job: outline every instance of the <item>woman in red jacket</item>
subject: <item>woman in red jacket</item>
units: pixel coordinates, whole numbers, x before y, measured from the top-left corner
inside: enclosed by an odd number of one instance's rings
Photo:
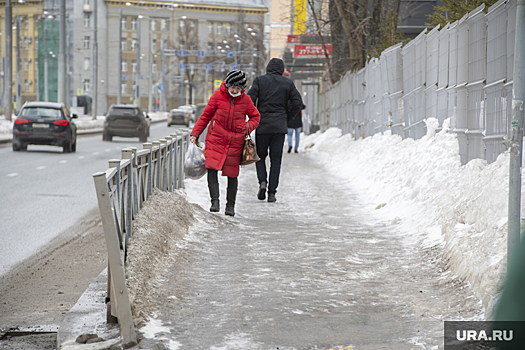
[[[222,171],[222,176],[228,176],[227,199],[225,215],[235,216],[234,208],[238,186],[239,165],[243,146],[246,134],[256,129],[259,124],[260,116],[250,97],[245,94],[246,84],[246,73],[240,70],[231,70],[218,90],[214,92],[201,115],[194,126],[190,136],[190,141],[195,142],[209,123],[205,147],[205,166],[207,170],[207,178],[211,201],[210,212],[219,212],[219,193],[218,170]],[[246,115],[250,118],[246,122]],[[246,129],[249,124],[249,130]]]

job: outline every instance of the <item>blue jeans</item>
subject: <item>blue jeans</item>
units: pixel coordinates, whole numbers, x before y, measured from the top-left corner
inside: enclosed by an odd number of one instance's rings
[[[294,150],[297,151],[298,151],[299,144],[300,140],[301,127],[297,127],[299,128],[288,128],[287,138],[289,147],[292,147],[292,139],[294,131],[295,131],[295,145]]]

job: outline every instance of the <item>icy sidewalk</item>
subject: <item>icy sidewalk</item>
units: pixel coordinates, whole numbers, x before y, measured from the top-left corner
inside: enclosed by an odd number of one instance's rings
[[[159,286],[149,297],[157,309],[146,326],[138,330],[147,338],[164,342],[169,349],[328,349],[340,347],[356,349],[442,349],[443,320],[482,319],[482,306],[466,285],[455,281],[441,271],[443,264],[433,251],[423,251],[414,243],[409,243],[395,226],[370,215],[372,211],[357,200],[351,184],[338,179],[306,154],[285,154],[276,204],[256,199],[257,184],[254,165],[241,169],[235,218],[224,216],[226,181],[221,177],[221,212],[217,214],[204,212],[173,257],[174,264],[157,278]],[[209,202],[206,182],[206,178],[196,181],[186,181],[187,198],[208,210]]]

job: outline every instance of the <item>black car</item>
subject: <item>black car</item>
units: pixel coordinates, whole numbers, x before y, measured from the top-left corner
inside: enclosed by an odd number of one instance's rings
[[[118,104],[120,105],[113,105],[109,108],[104,125],[103,132],[103,141],[112,141],[113,136],[128,137],[139,137],[140,142],[147,142],[147,139],[150,133],[150,119],[148,115],[143,113],[138,106],[132,105]]]
[[[54,145],[62,147],[64,153],[76,152],[77,128],[72,119],[79,117],[75,114],[70,114],[67,108],[63,103],[43,102],[35,102],[26,102],[19,113],[13,125],[13,135],[12,146],[14,151],[26,151],[29,144],[42,145]]]

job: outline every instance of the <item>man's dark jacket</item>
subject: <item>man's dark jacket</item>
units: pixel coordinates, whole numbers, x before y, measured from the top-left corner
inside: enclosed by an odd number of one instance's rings
[[[282,60],[277,58],[272,58],[268,64],[266,70],[267,74],[255,78],[248,93],[261,115],[260,124],[256,130],[256,134],[287,133],[287,122],[293,120],[303,106],[302,99],[292,80],[281,75],[284,73],[284,64]],[[287,108],[289,100],[291,104],[291,109]]]

